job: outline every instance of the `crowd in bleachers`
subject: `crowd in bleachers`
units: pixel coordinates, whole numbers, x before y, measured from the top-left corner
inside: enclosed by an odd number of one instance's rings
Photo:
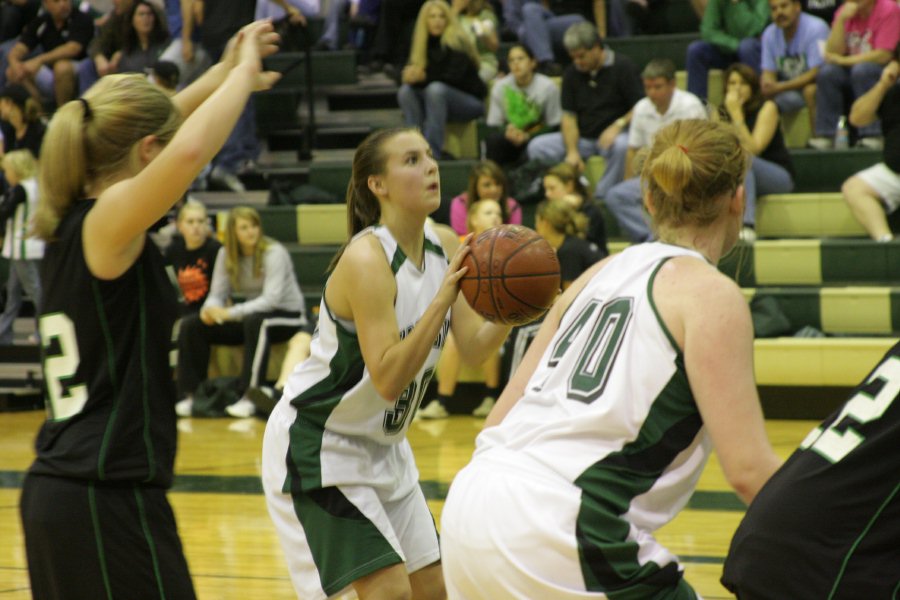
[[[382,71],[395,80],[403,123],[420,128],[435,157],[452,159],[446,144],[451,124],[480,122],[481,155],[467,190],[452,200],[448,222],[462,235],[471,223],[471,209],[484,199],[498,200],[505,223],[523,220],[506,175],[539,167],[535,200],[544,199],[536,225],[578,260],[606,254],[610,216],[622,236],[635,243],[655,238],[643,206],[639,177],[642,153],[660,127],[682,118],[716,118],[732,121],[753,157],[746,181],[747,201],[742,238],[753,242],[757,197],[792,192],[796,176],[781,117],[799,112],[809,123],[809,147],[822,150],[849,145],[884,150],[884,160],[848,179],[841,190],[854,216],[875,241],[893,240],[886,216],[900,205],[900,125],[896,113],[900,8],[894,0],[698,0],[680,7],[698,24],[699,34],[682,57],[659,56],[643,65],[612,48],[617,38],[660,31],[651,14],[671,9],[672,0],[555,1],[547,5],[529,0],[332,0],[321,6],[318,0],[207,0],[17,0],[0,6],[0,115],[7,191],[0,208],[7,234],[4,255],[11,260],[6,309],[0,320],[0,344],[12,341],[7,321],[16,318],[23,290],[35,303],[41,296],[36,270],[41,250],[11,243],[27,234],[27,209],[38,197],[30,170],[13,160],[21,150],[38,160],[46,123],[56,107],[79,96],[106,74],[141,72],[171,93],[191,82],[220,57],[230,36],[253,19],[273,18],[286,44],[313,18],[325,20],[315,50],[354,49],[367,72]],[[183,348],[206,364],[209,343],[254,341],[247,346],[242,387],[264,385],[253,365],[260,322],[248,330],[232,296],[241,292],[235,269],[244,254],[212,249],[179,219],[180,234],[169,253],[190,258],[179,269],[186,301],[199,310],[206,298],[190,299],[203,272],[215,299],[185,329]],[[193,186],[244,191],[241,175],[255,170],[260,149],[252,98],[230,138]],[[269,306],[260,316],[306,319],[302,296],[284,306]],[[243,276],[253,280],[251,299],[267,294],[258,250]],[[182,371],[181,398],[188,399],[206,373],[200,363]],[[275,339],[286,339],[304,327],[294,325],[275,332]],[[679,86],[675,63],[686,66],[686,85]],[[592,157],[602,157],[602,169],[588,177]],[[213,285],[213,264],[221,274]]]

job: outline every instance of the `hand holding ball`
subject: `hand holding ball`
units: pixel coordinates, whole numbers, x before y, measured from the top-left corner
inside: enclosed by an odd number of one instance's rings
[[[469,241],[470,251],[462,263],[469,269],[460,281],[460,289],[468,302],[477,313],[489,321],[513,325],[521,325],[539,318],[552,304],[560,290],[560,267],[555,251],[546,240],[529,228],[516,225],[504,225],[487,230]]]

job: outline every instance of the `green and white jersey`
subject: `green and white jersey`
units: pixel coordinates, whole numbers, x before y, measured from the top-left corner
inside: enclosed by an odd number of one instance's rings
[[[293,371],[287,383],[281,404],[288,402],[296,414],[290,433],[290,460],[303,483],[304,490],[337,485],[384,485],[395,493],[398,479],[402,481],[401,488],[416,485],[418,477],[405,434],[432,376],[449,328],[449,312],[425,362],[401,395],[396,398],[383,398],[378,394],[363,359],[354,323],[336,318],[331,312],[323,294],[317,330],[313,337],[310,357]],[[436,233],[426,224],[424,243],[425,250],[422,268],[409,261],[385,226],[367,228],[356,236],[375,235],[381,243],[396,280],[395,313],[401,339],[410,333],[432,301],[441,285],[448,265],[448,261]]]
[[[575,528],[587,589],[599,589],[590,583],[597,580],[602,590],[618,577],[620,560],[659,565],[675,562],[673,556],[646,535],[669,521],[687,503],[708,456],[710,445],[688,383],[683,356],[661,319],[652,299],[653,281],[662,264],[676,256],[704,257],[691,250],[660,243],[649,243],[631,247],[612,260],[585,287],[565,313],[555,335],[527,385],[525,393],[499,426],[487,429],[478,436],[474,461],[500,462],[525,469],[570,484],[570,493],[581,500]]]

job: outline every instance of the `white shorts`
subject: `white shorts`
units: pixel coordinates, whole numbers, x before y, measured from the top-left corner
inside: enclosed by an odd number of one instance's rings
[[[856,174],[855,176],[860,178],[877,192],[885,207],[886,212],[890,214],[900,207],[900,176],[888,167],[884,162],[875,165]]]
[[[585,581],[576,525],[581,505],[581,490],[572,484],[536,471],[525,471],[505,463],[478,459],[458,473],[452,484],[442,512],[441,523],[442,568],[449,599],[519,599],[552,598],[556,600],[602,599],[608,597],[601,591],[589,590]],[[636,582],[633,590],[618,589],[628,597],[629,591],[641,590],[645,597],[680,599],[698,598],[690,587],[681,577],[669,586],[651,589]],[[632,526],[631,533],[639,544],[641,559],[661,559],[657,564],[671,563],[674,559],[649,533],[636,531]]]
[[[408,494],[396,500],[384,501],[375,488],[361,485],[327,487],[302,492],[297,484],[287,492],[283,491],[288,475],[289,430],[297,412],[289,403],[282,401],[277,405],[268,422],[263,442],[262,479],[268,509],[283,548],[291,579],[299,598],[306,600],[319,600],[344,594],[355,580],[388,566],[404,563],[409,574],[440,560],[439,542],[434,521],[421,488],[417,486]]]

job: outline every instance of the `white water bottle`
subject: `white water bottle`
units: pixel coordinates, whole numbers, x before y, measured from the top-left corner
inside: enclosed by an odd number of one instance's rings
[[[839,119],[835,133],[834,142],[834,149],[845,149],[849,148],[849,129],[847,121],[847,117],[842,115]]]

